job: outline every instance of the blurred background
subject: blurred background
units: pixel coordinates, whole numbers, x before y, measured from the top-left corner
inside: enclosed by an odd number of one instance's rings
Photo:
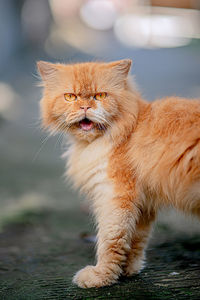
[[[38,79],[36,68],[36,60],[43,60],[58,62],[77,62],[98,59],[107,61],[128,58],[133,60],[132,74],[135,78],[144,98],[150,101],[168,95],[174,95],[195,98],[200,96],[200,0],[67,0],[0,0],[0,146],[0,230],[8,221],[26,211],[59,210],[68,212],[78,210],[83,212],[87,210],[78,194],[70,189],[63,177],[65,162],[60,158],[62,151],[63,145],[60,135],[48,138],[48,134],[40,130],[39,119],[39,100],[41,96],[41,90],[37,87]],[[200,232],[199,223],[174,212],[166,212],[158,219],[161,225],[171,227],[175,231],[187,232],[192,235]]]

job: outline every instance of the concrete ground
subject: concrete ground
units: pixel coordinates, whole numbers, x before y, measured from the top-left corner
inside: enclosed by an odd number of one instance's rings
[[[94,233],[91,218],[84,212],[83,199],[66,184],[63,177],[65,163],[60,157],[63,145],[58,136],[52,137],[44,142],[47,135],[39,129],[39,115],[38,104],[40,92],[36,86],[37,80],[34,76],[35,72],[35,61],[40,59],[53,60],[41,50],[25,49],[15,55],[1,71],[0,84],[0,95],[1,99],[0,114],[0,164],[1,168],[0,181],[1,204],[0,220],[0,299],[144,299],[200,299],[200,228],[199,223],[173,214],[162,214],[155,228],[150,245],[147,252],[147,266],[140,275],[128,279],[121,278],[119,284],[101,289],[82,290],[73,285],[71,281],[73,274],[82,267],[88,264],[94,263],[94,244],[88,241],[87,237]],[[167,95],[176,95],[188,97],[200,97],[200,45],[196,41],[187,47],[171,49],[149,50],[135,50],[123,47],[114,40],[111,47],[102,56],[107,60],[125,58],[132,58],[134,62],[132,70],[145,97],[150,100]],[[67,61],[72,58],[77,61],[92,59],[92,56],[66,46],[59,54],[62,59]]]

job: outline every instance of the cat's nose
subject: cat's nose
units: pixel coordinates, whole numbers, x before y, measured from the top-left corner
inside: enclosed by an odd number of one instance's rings
[[[86,106],[82,106],[79,108],[84,109],[84,113],[85,112],[92,107]]]

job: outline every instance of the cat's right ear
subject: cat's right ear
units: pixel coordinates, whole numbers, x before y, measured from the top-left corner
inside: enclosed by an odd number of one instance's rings
[[[109,68],[112,68],[116,74],[117,74],[123,78],[126,78],[130,70],[131,64],[132,64],[132,60],[128,59],[124,59],[122,60],[116,61],[109,63],[108,64]]]
[[[54,77],[56,74],[58,70],[57,66],[56,65],[56,64],[51,63],[43,61],[38,61],[37,64],[37,68],[40,75],[43,81],[47,81]]]

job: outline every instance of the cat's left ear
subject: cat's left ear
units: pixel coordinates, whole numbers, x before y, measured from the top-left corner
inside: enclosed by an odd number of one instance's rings
[[[124,59],[122,60],[116,61],[109,63],[108,62],[108,66],[112,69],[113,69],[113,71],[119,75],[120,75],[125,78],[127,77],[130,70],[131,64],[132,64],[132,60],[128,59]]]
[[[49,80],[50,79],[55,76],[58,70],[58,68],[56,64],[51,63],[43,61],[38,61],[37,64],[38,71],[41,76],[41,78],[45,81]]]

